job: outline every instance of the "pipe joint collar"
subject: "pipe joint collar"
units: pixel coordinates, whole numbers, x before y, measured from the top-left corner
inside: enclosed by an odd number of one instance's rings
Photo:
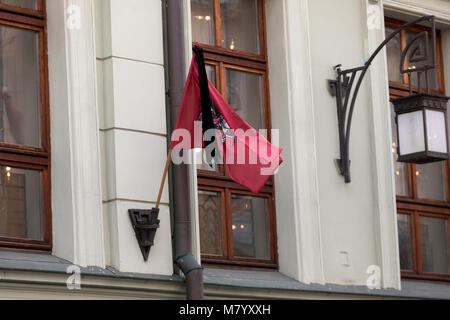
[[[203,269],[196,260],[191,253],[188,253],[176,259],[175,262],[177,265],[181,270],[186,277],[189,272],[190,272],[194,270],[201,269]]]

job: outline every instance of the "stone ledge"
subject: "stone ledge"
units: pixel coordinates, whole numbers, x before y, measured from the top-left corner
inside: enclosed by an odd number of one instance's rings
[[[306,298],[338,298],[343,297],[353,299],[450,299],[450,283],[432,281],[410,280],[402,280],[402,291],[391,289],[371,290],[364,286],[349,286],[333,284],[320,285],[316,284],[303,284],[276,271],[264,271],[229,269],[213,268],[204,268],[205,298],[218,297],[225,297],[231,299],[238,297],[251,298],[291,298],[295,299]],[[49,254],[0,250],[0,270],[11,271],[32,272],[39,276],[43,274],[50,274],[59,275],[66,274],[67,268],[73,264],[68,261]],[[128,273],[122,272],[110,267],[104,269],[96,267],[79,268],[82,276],[90,278],[89,284],[98,283],[99,288],[103,286],[102,281],[107,281],[110,287],[116,280],[118,288],[126,288],[126,283],[140,280],[145,282],[154,281],[180,285],[185,281],[182,276],[175,275],[169,276],[149,274]],[[153,287],[149,286],[145,289],[151,291]],[[130,289],[136,286],[130,284]],[[93,281],[98,278],[100,281]]]

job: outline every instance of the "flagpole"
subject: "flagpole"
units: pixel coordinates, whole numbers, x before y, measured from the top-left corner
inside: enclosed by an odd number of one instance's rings
[[[167,175],[169,167],[170,161],[171,161],[172,149],[170,149],[168,153],[167,157],[163,174],[160,185],[160,187],[156,204],[155,208],[157,209],[159,208],[163,190],[164,188],[165,182]]]

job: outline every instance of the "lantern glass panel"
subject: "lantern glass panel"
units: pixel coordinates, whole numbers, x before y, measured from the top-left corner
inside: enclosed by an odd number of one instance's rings
[[[430,110],[426,110],[427,135],[428,145],[428,150],[434,152],[447,153],[446,125],[445,120],[445,113],[441,111]]]
[[[404,113],[398,115],[398,129],[399,137],[400,155],[406,155],[425,151],[424,123],[423,118],[423,111],[413,111],[415,112]]]

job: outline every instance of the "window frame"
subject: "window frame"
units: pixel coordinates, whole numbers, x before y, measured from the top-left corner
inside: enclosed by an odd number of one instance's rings
[[[9,14],[7,13],[16,13],[21,15],[22,16],[35,17],[39,19],[44,19],[45,21],[46,9],[45,11],[46,4],[46,0],[37,0],[37,9],[32,9],[8,4],[0,3],[0,11],[2,11],[2,13],[0,13],[0,18],[3,18]],[[25,21],[25,18],[18,18],[20,19],[24,21]]]
[[[431,280],[450,281],[450,274],[424,273],[422,270],[422,261],[420,237],[420,216],[431,216],[439,218],[447,219],[449,240],[448,245],[450,245],[450,161],[444,161],[444,170],[446,201],[419,198],[417,177],[416,173],[417,169],[415,164],[406,164],[406,169],[408,173],[408,196],[400,195],[396,195],[397,213],[410,215],[413,265],[413,270],[401,270],[401,276],[404,278]],[[445,95],[445,88],[442,46],[442,40],[440,30],[436,30],[437,75],[439,90],[430,90],[432,93]],[[400,97],[409,96],[409,91],[407,75],[403,74],[403,83],[389,81],[389,93],[391,99]],[[386,27],[396,28],[406,23],[396,19],[385,17],[385,23]],[[418,32],[426,31],[431,32],[431,28],[418,25],[414,25],[407,29],[408,30]],[[402,51],[406,44],[406,30],[402,30],[400,37]],[[417,93],[418,87],[413,85],[413,92]]]
[[[38,37],[40,96],[40,121],[41,147],[34,147],[4,143],[0,143],[0,165],[26,169],[36,170],[42,173],[42,208],[43,240],[0,237],[0,248],[13,249],[21,249],[43,251],[51,251],[52,247],[51,195],[51,159],[50,136],[49,88],[48,82],[47,27],[46,0],[37,0],[37,10],[18,7],[6,4],[0,4],[0,25],[15,27],[21,29],[34,31],[38,33]]]
[[[233,267],[247,267],[278,269],[277,237],[276,229],[275,194],[274,180],[272,176],[258,194],[252,193],[229,178],[224,165],[220,165],[218,171],[197,170],[197,186],[199,191],[211,191],[218,192],[224,195],[222,213],[222,238],[223,256],[201,254],[202,264],[209,265]],[[258,32],[260,53],[258,54],[228,49],[221,46],[221,33],[220,0],[212,0],[214,4],[214,10],[215,46],[199,43],[204,52],[205,64],[215,67],[216,87],[226,100],[227,95],[226,70],[229,69],[257,74],[261,76],[263,126],[268,129],[268,140],[271,141],[271,120],[269,86],[266,35],[265,8],[265,0],[257,0],[258,10]],[[231,209],[231,194],[240,194],[268,198],[268,208],[270,259],[266,260],[260,259],[237,257],[233,256],[233,241],[231,225],[232,214]]]

